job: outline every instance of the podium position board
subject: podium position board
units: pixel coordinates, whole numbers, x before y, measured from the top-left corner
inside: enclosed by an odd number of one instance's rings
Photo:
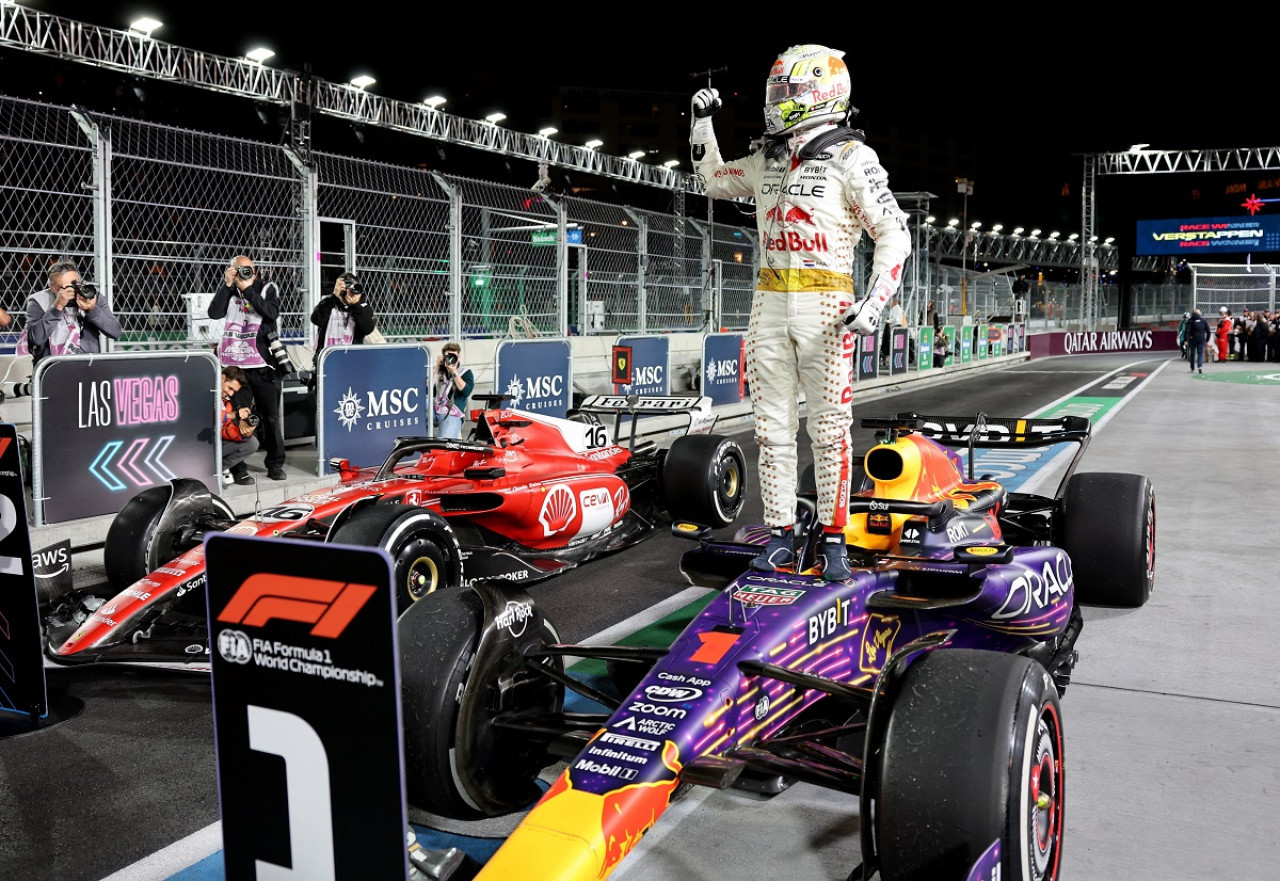
[[[252,881],[264,877],[305,881],[359,881],[407,877],[406,815],[397,652],[390,558],[382,550],[220,533],[206,539],[215,732],[226,881]]]

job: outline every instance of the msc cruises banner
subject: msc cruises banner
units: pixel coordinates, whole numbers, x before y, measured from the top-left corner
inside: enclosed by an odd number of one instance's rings
[[[702,393],[710,398],[715,405],[737,403],[742,400],[744,379],[743,368],[743,335],[735,333],[713,333],[704,335],[701,383]]]
[[[430,350],[423,344],[327,346],[323,349],[317,366],[318,448],[319,474],[327,473],[326,463],[334,458],[345,459],[359,467],[381,464],[399,436],[426,436],[431,434],[429,388],[434,362]]]
[[[644,396],[666,396],[670,394],[670,379],[669,336],[620,336],[615,346],[630,350],[630,384],[614,383],[614,394],[619,395],[637,394]]]
[[[1137,221],[1136,251],[1137,255],[1196,255],[1280,250],[1280,215],[1249,217],[1222,217]]]
[[[495,358],[495,393],[511,395],[506,407],[561,418],[566,416],[571,405],[572,383],[572,350],[568,340],[558,339],[524,341],[504,341],[499,344]]]

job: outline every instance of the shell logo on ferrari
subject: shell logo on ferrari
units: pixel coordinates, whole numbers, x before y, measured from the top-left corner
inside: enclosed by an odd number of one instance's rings
[[[574,494],[567,486],[560,484],[551,489],[544,500],[538,518],[544,529],[544,536],[551,536],[566,529],[577,513],[577,504]]]

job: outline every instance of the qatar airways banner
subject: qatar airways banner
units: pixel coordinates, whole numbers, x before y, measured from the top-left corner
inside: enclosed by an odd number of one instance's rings
[[[211,352],[185,352],[156,354],[132,353],[85,355],[54,355],[40,361],[33,379],[33,504],[36,526],[119,512],[135,494],[182,476],[199,480],[215,492],[219,486],[220,369]]]
[[[1196,255],[1280,250],[1280,215],[1246,217],[1223,217],[1137,221],[1136,254],[1141,255]]]
[[[1176,331],[1135,329],[1127,330],[1088,332],[1054,332],[1030,334],[1027,338],[1029,352],[1032,358],[1061,355],[1137,352],[1161,352],[1178,350]]]

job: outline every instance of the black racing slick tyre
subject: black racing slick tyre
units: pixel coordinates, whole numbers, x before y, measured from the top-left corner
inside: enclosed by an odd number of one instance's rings
[[[1075,597],[1081,603],[1123,607],[1140,607],[1148,601],[1154,585],[1156,538],[1156,513],[1153,484],[1144,476],[1126,473],[1090,472],[1071,476],[1063,495],[1059,544],[1071,558]]]
[[[739,445],[732,439],[723,436],[698,434],[680,437],[675,440],[663,459],[661,479],[665,505],[670,516],[676,520],[686,520],[717,528],[731,525],[742,510],[746,497],[747,483],[745,457]]]
[[[987,651],[943,648],[928,653],[907,668],[886,729],[872,810],[881,881],[936,881],[940,879],[964,879],[995,843],[999,843],[999,871],[981,875],[1012,881],[1056,881],[1060,878],[1064,823],[1064,740],[1058,693],[1048,673],[1039,663],[1026,657]]]
[[[465,589],[432,594],[408,609],[398,622],[407,791],[409,804],[440,816],[465,820],[499,816],[525,808],[542,795],[537,779],[548,760],[544,749],[514,729],[490,724],[499,712],[558,713],[563,705],[563,688],[547,678],[529,672],[515,650],[486,669],[477,660],[483,604],[476,592]],[[534,635],[546,645],[560,641],[552,626],[539,617],[541,632]],[[472,761],[460,768],[457,757],[460,740],[467,739]],[[477,710],[469,730],[463,730],[464,700]]]
[[[113,593],[117,593],[193,546],[195,542],[183,542],[179,534],[182,527],[191,525],[201,517],[210,516],[229,521],[236,519],[232,509],[221,497],[208,492],[202,483],[184,477],[166,485],[149,488],[132,497],[112,519],[103,547],[103,559],[105,574]],[[164,517],[176,497],[174,516]]]
[[[392,572],[397,613],[401,614],[411,605],[437,590],[458,587],[461,583],[461,563],[457,542],[447,522],[437,514],[425,508],[391,503],[380,503],[363,507],[334,529],[327,542],[382,548],[392,559]]]

